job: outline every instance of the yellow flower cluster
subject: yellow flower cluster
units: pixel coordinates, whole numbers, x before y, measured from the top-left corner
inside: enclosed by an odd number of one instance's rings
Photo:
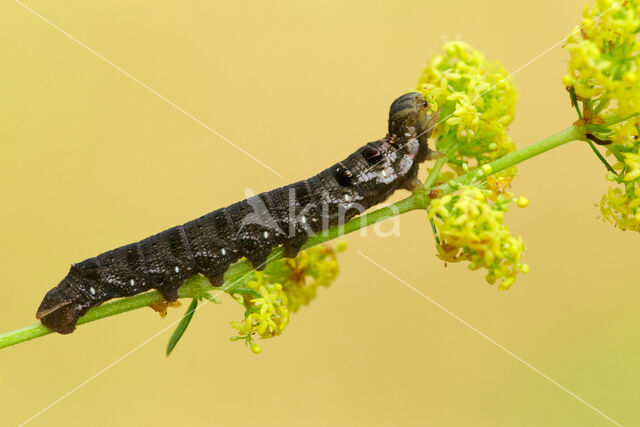
[[[609,146],[609,148],[620,161],[612,167],[618,171],[617,175],[610,173],[606,175],[608,179],[619,184],[618,186],[609,188],[607,192],[601,197],[600,208],[604,219],[615,225],[622,230],[628,230],[640,232],[640,143],[635,139],[626,149],[621,147]]]
[[[495,203],[489,203],[495,192],[480,189],[474,186],[464,186],[457,195],[446,195],[431,201],[428,218],[434,221],[438,234],[438,257],[447,262],[471,261],[469,268],[473,270],[484,268],[488,270],[486,277],[487,283],[494,284],[501,279],[499,289],[504,290],[510,288],[519,272],[527,272],[530,268],[525,264],[521,264],[520,260],[525,247],[520,237],[516,238],[512,236],[508,228],[503,223],[503,216],[513,198],[497,195]],[[517,201],[518,206],[526,206],[526,199],[521,198]]]
[[[604,218],[617,226],[622,230],[630,230],[640,232],[640,186],[634,186],[631,193],[624,191],[620,188],[610,188],[603,196],[600,203],[600,208]]]
[[[418,83],[418,89],[429,103],[440,109],[440,124],[434,128],[433,136],[437,138],[436,149],[457,160],[452,163],[457,173],[463,173],[458,166],[470,159],[475,159],[478,167],[482,165],[514,151],[515,147],[513,142],[506,134],[506,127],[513,121],[517,92],[506,71],[499,62],[487,62],[482,54],[464,42],[454,41],[444,44],[441,53],[433,57],[426,66]],[[513,168],[510,173],[516,173]]]
[[[281,283],[270,283],[265,281],[263,272],[257,272],[254,279],[248,282],[248,288],[258,293],[257,298],[250,294],[239,295],[235,295],[235,299],[246,309],[244,322],[232,321],[231,325],[238,330],[240,335],[246,336],[256,333],[264,338],[276,336],[284,329],[289,320],[288,300]]]
[[[335,252],[330,246],[320,246],[300,253],[296,258],[286,260],[286,267],[289,271],[289,279],[285,281],[285,291],[289,301],[289,308],[291,312],[297,312],[301,306],[309,304],[316,296],[318,287],[328,287],[335,279],[339,272],[339,266],[335,257]],[[345,248],[344,244],[339,244],[336,250],[341,252]],[[309,277],[314,280],[308,282]]]
[[[280,334],[289,322],[290,313],[297,312],[302,305],[306,305],[316,296],[317,288],[321,286],[328,287],[335,279],[339,271],[336,253],[344,250],[345,246],[342,242],[335,249],[327,245],[314,247],[301,252],[294,259],[282,259],[272,263],[262,272],[254,272],[243,286],[236,288],[232,291],[237,302],[245,308],[244,322],[232,321],[231,326],[238,330],[238,336],[234,336],[231,340],[244,340],[255,354],[262,350],[253,340],[252,336],[256,334],[262,338],[269,338]]]
[[[640,5],[637,1],[597,0],[594,7],[585,6],[582,23],[568,39],[566,46],[570,54],[569,73],[563,79],[563,83],[575,91],[576,101],[583,104],[581,121],[596,138],[608,140],[607,155],[615,157],[616,163],[613,168],[617,173],[608,173],[608,179],[618,184],[603,195],[600,205],[604,219],[624,230],[640,231],[640,80],[640,42],[637,37],[640,26]]]
[[[638,102],[640,98],[640,87],[637,83],[637,73],[640,60],[637,56],[640,51],[640,45],[636,39],[636,34],[640,25],[640,8],[635,1],[597,0],[593,9],[586,5],[583,11],[583,19],[580,25],[567,39],[566,48],[570,52],[569,73],[563,79],[563,83],[574,88],[577,96],[584,100],[598,100],[605,103],[598,109],[607,108],[610,100],[616,99],[616,105],[609,109],[613,113],[625,115],[638,111]]]

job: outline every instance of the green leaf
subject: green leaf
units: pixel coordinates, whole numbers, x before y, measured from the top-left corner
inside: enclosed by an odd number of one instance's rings
[[[193,299],[187,310],[185,314],[180,321],[178,325],[172,335],[169,341],[167,346],[166,355],[169,356],[186,330],[195,312],[198,302],[196,299]]]
[[[435,240],[436,244],[439,245],[441,244],[439,238],[436,227],[434,223],[433,219],[429,219],[430,223]]]
[[[205,299],[216,304],[220,304],[223,302],[206,292],[202,295],[202,299]]]
[[[638,116],[640,113],[634,113],[627,116],[623,117],[618,116],[614,114],[605,119],[605,126],[610,126],[627,120],[634,117]]]
[[[611,172],[615,175],[619,175],[617,173],[604,157],[602,155],[594,145],[591,141],[587,140],[587,142],[594,153],[598,158],[605,166],[607,170]]]
[[[260,293],[252,289],[248,288],[238,287],[234,287],[232,294],[236,294],[249,295],[253,296],[257,298],[261,296]]]
[[[613,133],[613,130],[608,127],[603,125],[592,124],[588,124],[584,127],[589,130],[607,135]]]
[[[572,105],[575,108],[578,115],[579,119],[583,118],[582,114],[578,105],[577,97],[575,92],[575,88],[572,86],[569,91]]]

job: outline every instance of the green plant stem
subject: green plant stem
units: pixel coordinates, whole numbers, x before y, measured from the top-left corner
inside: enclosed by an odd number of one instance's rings
[[[592,150],[598,158],[604,165],[608,171],[612,172],[613,174],[617,175],[616,171],[613,168],[597,149],[594,144],[590,141],[587,141],[587,142]]]
[[[494,174],[543,153],[572,141],[585,139],[585,127],[572,126],[522,149],[516,151],[500,158],[490,163],[491,169],[491,174]],[[454,191],[461,185],[471,184],[484,174],[479,167],[446,183],[434,188],[442,191],[442,194],[448,194]]]
[[[303,247],[305,249],[326,242],[376,223],[413,210],[424,209],[429,205],[426,190],[421,189],[416,191],[410,196],[392,205],[374,211],[356,218],[343,225],[333,227],[321,233],[311,236]],[[491,162],[491,174],[496,173],[557,147],[575,140],[584,140],[584,128],[573,126],[522,149]],[[157,290],[113,301],[91,309],[77,321],[79,325],[144,307],[165,301],[163,297]],[[252,265],[246,260],[231,265],[224,276],[225,284],[215,289],[208,280],[201,275],[197,275],[187,280],[178,291],[179,298],[197,299],[209,290],[232,291],[236,283],[252,270]],[[38,323],[0,335],[0,349],[49,334],[53,331]],[[469,184],[484,175],[480,169],[475,169],[435,188],[441,190],[443,194],[453,193],[461,184]],[[427,190],[435,183],[439,170],[446,162],[445,157],[437,160],[425,186]],[[268,258],[269,263],[283,257],[282,248],[276,248]]]
[[[447,156],[444,156],[438,159],[437,159],[424,185],[425,191],[429,191],[435,184],[439,175],[440,171],[444,165],[448,162]],[[440,241],[437,232],[433,219],[429,219],[429,220],[436,245],[440,245]]]
[[[436,182],[439,175],[441,168],[446,164],[448,160],[446,156],[444,156],[437,159],[424,185],[425,190],[431,189]]]
[[[572,86],[569,91],[572,105],[575,109],[578,115],[579,119],[582,119],[583,117],[582,113],[578,105],[577,97],[575,92],[575,88]]]

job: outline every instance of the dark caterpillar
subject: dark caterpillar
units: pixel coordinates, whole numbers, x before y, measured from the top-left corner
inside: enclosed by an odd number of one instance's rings
[[[392,103],[389,115],[389,134],[384,138],[364,145],[344,160],[308,179],[258,195],[212,212],[183,225],[174,227],[138,242],[121,247],[72,265],[68,274],[59,284],[48,292],[39,307],[36,316],[48,328],[63,334],[73,332],[77,320],[91,308],[113,298],[131,296],[153,288],[158,289],[169,302],[178,299],[177,290],[186,279],[198,273],[204,274],[216,287],[223,283],[223,275],[231,263],[245,256],[259,270],[264,268],[268,256],[274,247],[282,244],[285,257],[294,257],[310,235],[347,221],[371,207],[385,200],[397,189],[414,189],[419,165],[431,154],[426,142],[438,114],[429,114],[425,100],[416,92],[403,95]]]

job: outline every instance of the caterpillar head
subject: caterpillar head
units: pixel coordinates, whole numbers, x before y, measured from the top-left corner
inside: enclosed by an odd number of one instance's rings
[[[410,137],[417,138],[421,146],[421,150],[424,158],[417,160],[421,162],[428,156],[427,142],[438,119],[438,112],[429,111],[428,104],[419,92],[410,92],[396,99],[391,105],[389,113],[389,136],[396,136],[401,140],[405,140]]]
[[[345,194],[339,194],[348,202],[357,203],[367,208],[383,201],[396,190],[402,188],[412,191],[420,187],[417,178],[419,164],[432,157],[435,153],[428,149],[427,142],[439,113],[430,111],[426,102],[419,92],[412,92],[401,96],[392,103],[389,114],[389,133],[386,138],[368,143],[335,167],[334,171],[335,179]]]
[[[85,297],[79,294],[77,290],[81,288],[82,279],[79,275],[75,264],[73,265],[68,275],[61,281],[59,285],[47,292],[37,311],[36,316],[45,326],[52,330],[63,334],[67,334],[73,332],[78,318],[85,314],[93,304]]]

